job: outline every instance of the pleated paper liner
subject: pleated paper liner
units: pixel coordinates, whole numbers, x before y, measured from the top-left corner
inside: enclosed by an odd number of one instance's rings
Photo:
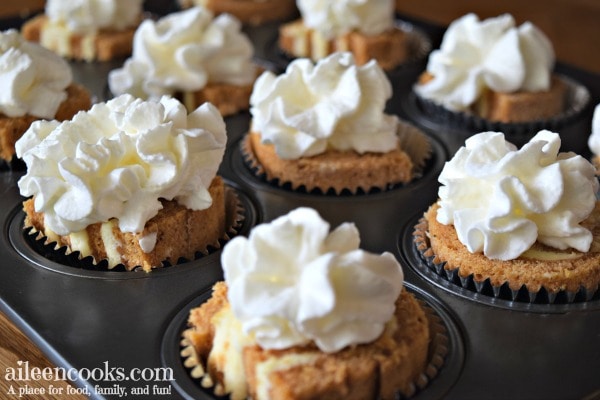
[[[422,31],[407,21],[397,20],[395,23],[395,28],[402,31],[406,35],[407,53],[406,59],[394,68],[384,72],[395,76],[402,73],[404,69],[410,68],[420,63],[424,63],[432,48],[432,44],[430,38]],[[279,35],[276,33],[274,42],[271,46],[279,65],[284,69],[292,61],[297,58],[295,55],[287,53],[286,51],[279,47],[278,42]]]
[[[398,392],[395,399],[409,399],[422,392],[427,393],[427,388],[430,384],[438,375],[444,366],[450,350],[451,345],[448,331],[442,319],[433,308],[423,299],[417,298],[420,305],[425,312],[429,327],[431,340],[429,344],[427,362],[425,369],[421,372],[415,381],[410,384],[409,393],[405,394]],[[223,388],[219,385],[215,385],[214,381],[207,372],[194,347],[187,336],[192,332],[192,328],[184,330],[181,334],[181,343],[180,341],[182,363],[189,372],[191,378],[197,382],[204,389],[213,393],[215,397],[219,397],[230,398],[223,392]]]
[[[591,107],[591,96],[589,90],[583,85],[564,75],[558,75],[559,79],[566,83],[567,89],[566,109],[561,113],[551,118],[522,122],[516,122],[510,123],[488,120],[467,112],[449,110],[442,105],[431,100],[422,97],[413,92],[417,107],[423,113],[422,117],[456,130],[474,133],[489,131],[503,132],[507,140],[519,147],[526,143],[539,131],[545,129],[561,134],[561,138],[570,150],[582,148],[586,146],[588,134],[570,137],[569,128],[584,120]]]
[[[319,195],[331,195],[335,196],[371,194],[400,188],[408,183],[399,183],[389,182],[382,186],[375,186],[365,187],[358,185],[350,187],[319,186],[309,180],[296,182],[284,181],[271,174],[263,167],[253,151],[249,132],[241,141],[240,148],[241,154],[245,164],[255,176],[264,182],[276,187],[295,192]],[[411,182],[421,178],[427,166],[433,152],[430,140],[420,129],[404,121],[400,121],[398,129],[398,136],[401,149],[408,154],[413,163],[412,177]]]
[[[108,262],[106,259],[96,260],[91,256],[83,257],[79,251],[72,251],[66,246],[61,246],[55,241],[51,240],[41,232],[30,226],[24,226],[23,229],[25,239],[32,248],[36,252],[49,260],[66,266],[88,270],[97,271],[109,271],[128,272],[127,268],[122,264],[117,265],[112,268],[108,268]],[[246,217],[246,210],[238,195],[234,189],[225,184],[225,231],[222,237],[218,238],[204,249],[197,249],[194,260],[200,259],[219,250],[232,238],[237,235]],[[193,261],[182,257],[174,264],[167,260],[163,261],[161,265],[153,268],[164,268]],[[128,271],[142,271],[141,266],[138,266]]]
[[[493,298],[514,302],[536,304],[568,304],[596,300],[600,299],[600,288],[589,290],[582,286],[578,291],[560,291],[556,292],[550,291],[542,286],[539,290],[531,290],[524,285],[517,289],[511,288],[507,281],[500,285],[493,285],[489,278],[476,279],[474,275],[461,276],[460,268],[446,269],[446,262],[440,261],[431,248],[428,236],[428,224],[426,218],[421,218],[414,228],[413,235],[414,244],[422,260],[429,269],[435,272],[438,276],[459,287],[475,293]]]

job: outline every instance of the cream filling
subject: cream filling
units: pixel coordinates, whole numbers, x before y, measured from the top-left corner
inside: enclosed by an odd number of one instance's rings
[[[215,390],[215,394],[222,395],[229,393],[231,400],[243,400],[247,398],[247,393],[246,380],[243,363],[242,353],[244,347],[252,345],[253,341],[247,335],[243,334],[241,324],[233,314],[229,306],[216,313],[212,320],[215,330],[213,346],[208,358],[208,365],[215,365],[216,369],[222,372],[223,376],[222,386],[218,384]]]
[[[279,357],[273,357],[257,364],[256,369],[256,400],[268,400],[270,397],[270,393],[271,386],[269,377],[271,373],[278,371],[286,370],[298,366],[311,364],[315,362],[320,355],[318,352],[310,352],[312,353],[290,354]]]
[[[89,242],[89,237],[86,230],[84,230],[77,232],[72,233],[69,235],[71,250],[80,252],[82,258],[92,255],[92,251]]]
[[[115,220],[109,220],[108,222],[102,223],[100,231],[102,240],[107,254],[108,264],[108,268],[111,269],[120,264],[121,264],[121,256],[118,248],[121,247],[121,243],[118,240],[114,234],[113,230],[115,226]]]
[[[76,35],[71,31],[68,28],[64,23],[60,23],[48,21],[41,30],[40,41],[41,45],[53,51],[61,56],[69,58],[74,56],[73,55],[71,43],[72,37]],[[89,61],[95,60],[96,55],[95,44],[96,34],[93,33],[82,35],[81,46],[81,53],[84,60]]]
[[[576,259],[582,257],[583,253],[575,252],[557,252],[545,250],[534,249],[530,249],[521,254],[522,258],[532,259],[536,260],[545,261],[554,261]]]

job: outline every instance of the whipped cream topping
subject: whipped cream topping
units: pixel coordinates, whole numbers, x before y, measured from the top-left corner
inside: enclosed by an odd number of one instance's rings
[[[395,302],[402,288],[403,274],[401,267],[391,253],[373,254],[359,249],[359,234],[354,224],[345,223],[330,232],[329,225],[314,209],[298,208],[275,220],[255,227],[247,238],[237,236],[225,246],[221,259],[228,288],[228,298],[235,316],[241,321],[244,333],[253,336],[259,345],[267,349],[281,349],[313,342],[324,352],[334,352],[350,345],[370,342],[378,338],[395,311]]]
[[[45,8],[45,13],[53,23],[64,24],[70,31],[82,34],[94,33],[102,29],[109,29],[122,30],[137,25],[141,16],[143,9],[143,0],[47,0]]]
[[[10,117],[16,117],[23,116],[28,114],[40,118],[53,119],[60,105],[67,97],[66,89],[72,82],[72,73],[68,64],[59,56],[39,45],[25,40],[15,29],[0,32],[0,113]]]
[[[241,23],[234,17],[228,14],[222,14],[213,19],[213,13],[203,7],[194,7],[187,10],[170,14],[157,21],[146,20],[140,24],[134,36],[132,56],[127,60],[122,68],[111,71],[109,75],[109,88],[114,95],[129,93],[140,98],[157,98],[163,95],[179,92],[192,92],[204,88],[208,82],[238,85],[246,85],[253,82],[256,72],[256,66],[251,62],[254,50],[252,43],[241,30]]]
[[[426,70],[434,77],[428,83],[415,85],[415,91],[421,96],[441,104],[449,109],[458,111],[468,109],[482,94],[487,89],[506,93],[520,90],[536,92],[549,89],[555,60],[552,44],[542,31],[529,22],[517,27],[512,16],[508,14],[480,21],[475,14],[467,14],[450,24],[443,38],[440,48],[431,52]]]
[[[117,218],[119,228],[124,232],[141,232],[146,222],[158,213],[162,206],[159,199],[174,200],[190,209],[197,210],[208,208],[212,201],[208,188],[216,173],[224,152],[226,140],[225,124],[217,109],[207,102],[189,114],[179,101],[165,96],[158,101],[142,101],[126,94],[104,103],[95,104],[88,112],[80,112],[70,121],[36,121],[16,144],[16,153],[27,163],[27,174],[18,181],[22,196],[35,196],[35,210],[45,214],[45,224],[60,236],[80,231],[91,224]]]
[[[471,253],[480,252],[492,259],[508,260],[517,258],[532,246],[536,241],[560,250],[573,248],[581,252],[588,251],[592,242],[592,232],[580,225],[594,209],[598,184],[593,166],[585,158],[570,152],[559,152],[561,142],[558,134],[543,129],[520,149],[505,140],[504,135],[498,132],[484,132],[470,137],[445,166],[440,174],[439,205],[437,220],[444,224],[454,224],[459,239]]]
[[[313,64],[309,59],[297,59],[290,63],[285,72],[277,77],[270,71],[265,72],[257,79],[250,99],[253,131],[260,133],[263,142],[273,144],[279,157],[283,159],[294,159],[312,156],[325,152],[329,148],[344,151],[353,150],[359,153],[372,152],[386,152],[396,148],[398,140],[397,133],[398,117],[384,113],[386,101],[392,96],[391,84],[382,70],[374,60],[362,66],[357,66],[352,53],[335,53]]]
[[[600,155],[600,104],[597,104],[594,110],[592,121],[591,131],[591,135],[588,139],[588,145],[591,151],[595,155]]]
[[[332,39],[355,30],[368,35],[376,35],[394,27],[394,0],[339,0],[333,1],[311,0],[298,0],[297,4],[305,25],[321,33],[327,39]]]

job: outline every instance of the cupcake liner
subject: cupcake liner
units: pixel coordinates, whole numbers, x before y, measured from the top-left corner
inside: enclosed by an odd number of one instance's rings
[[[318,186],[309,182],[296,182],[284,181],[268,172],[256,157],[252,148],[250,137],[250,133],[247,133],[240,143],[240,149],[242,157],[247,167],[261,180],[276,187],[302,193],[330,195],[355,195],[372,194],[399,188],[408,183],[389,183],[383,186],[373,186],[365,188],[361,186],[351,187],[342,187],[333,185],[325,187]],[[413,162],[412,181],[421,177],[433,153],[433,149],[428,136],[418,128],[404,121],[400,121],[397,132],[401,149],[407,153]]]
[[[582,118],[586,112],[590,110],[591,102],[591,96],[588,89],[574,80],[564,75],[555,75],[567,84],[566,103],[569,107],[561,113],[551,118],[547,119],[510,123],[488,120],[467,112],[449,110],[440,104],[420,96],[413,90],[412,94],[415,99],[418,109],[423,113],[424,117],[452,129],[463,130],[473,134],[478,132],[493,131],[503,132],[508,140],[519,147],[526,143],[540,130],[547,129],[561,134],[562,139],[569,148],[580,150],[587,146],[587,134],[575,133],[568,132],[569,128]]]
[[[83,257],[79,251],[73,251],[67,246],[62,246],[31,226],[24,226],[23,229],[25,238],[34,251],[46,258],[57,263],[71,267],[99,271],[109,271],[122,272],[142,270],[141,265],[129,270],[122,264],[119,264],[109,269],[108,262],[106,259],[97,260],[90,256]],[[245,209],[235,190],[225,185],[225,206],[226,228],[223,236],[203,249],[198,249],[196,252],[195,260],[211,254],[221,248],[225,243],[238,234],[240,228],[245,218]],[[181,257],[175,264],[165,261],[160,266],[152,268],[163,268],[184,263],[192,260]]]
[[[428,235],[428,222],[423,216],[414,227],[413,236],[414,245],[426,267],[435,272],[438,276],[459,287],[472,292],[497,299],[526,303],[545,304],[568,304],[578,302],[585,302],[600,298],[600,289],[590,290],[582,286],[578,291],[567,291],[551,292],[543,287],[537,291],[531,290],[524,284],[518,289],[510,288],[508,281],[498,285],[493,285],[488,277],[478,281],[473,274],[466,276],[461,276],[460,267],[453,269],[447,269],[445,261],[440,260],[431,247]]]
[[[427,363],[424,370],[419,375],[412,383],[407,394],[397,393],[396,399],[408,399],[413,397],[426,389],[430,382],[436,378],[443,367],[450,350],[450,340],[448,331],[442,319],[430,305],[425,301],[421,299],[417,299],[425,314],[428,321],[431,339],[429,345]],[[205,367],[188,337],[193,331],[191,327],[181,333],[180,347],[181,349],[180,354],[183,364],[188,371],[191,378],[199,383],[201,387],[207,390],[211,390],[217,396],[222,396],[226,395],[222,386],[218,384],[216,386],[214,381],[207,372]]]

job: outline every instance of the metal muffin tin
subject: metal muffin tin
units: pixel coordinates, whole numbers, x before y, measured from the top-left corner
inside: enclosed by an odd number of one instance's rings
[[[598,300],[566,306],[522,306],[506,301],[480,300],[477,296],[456,291],[419,272],[409,236],[416,220],[437,197],[437,176],[456,146],[441,128],[421,125],[404,99],[418,73],[424,67],[424,63],[390,74],[396,92],[388,109],[420,126],[430,135],[434,151],[422,177],[402,187],[381,193],[341,196],[318,195],[296,192],[275,186],[254,175],[241,156],[239,142],[248,129],[250,117],[246,112],[227,119],[229,143],[219,172],[239,197],[244,209],[244,219],[238,233],[246,236],[255,224],[270,220],[299,206],[313,206],[333,227],[344,221],[354,221],[360,230],[363,248],[376,252],[391,251],[403,263],[407,287],[435,311],[448,332],[448,350],[438,374],[411,398],[420,399],[512,398],[517,399],[591,399],[600,397],[600,308]],[[119,398],[94,394],[94,386],[110,387],[115,383],[127,390],[149,384],[168,391],[171,395],[145,397],[170,399],[215,398],[189,376],[178,353],[180,336],[189,310],[205,301],[213,283],[222,278],[219,250],[195,260],[146,273],[138,272],[90,271],[50,261],[32,247],[21,228],[23,217],[17,183],[22,171],[2,171],[0,175],[0,260],[0,309],[58,366],[76,370],[115,367],[130,371],[136,368],[172,368],[173,382],[99,381],[76,376],[75,385],[88,388],[94,399]],[[100,100],[106,97],[106,73],[116,65],[73,63],[75,78],[88,86]],[[600,93],[600,77],[566,66],[559,66],[564,74],[571,76],[589,87],[596,104]],[[275,63],[264,50],[266,38],[272,39],[274,26],[248,30],[257,47],[257,56],[263,61]],[[435,49],[443,29],[412,20],[430,37]]]

